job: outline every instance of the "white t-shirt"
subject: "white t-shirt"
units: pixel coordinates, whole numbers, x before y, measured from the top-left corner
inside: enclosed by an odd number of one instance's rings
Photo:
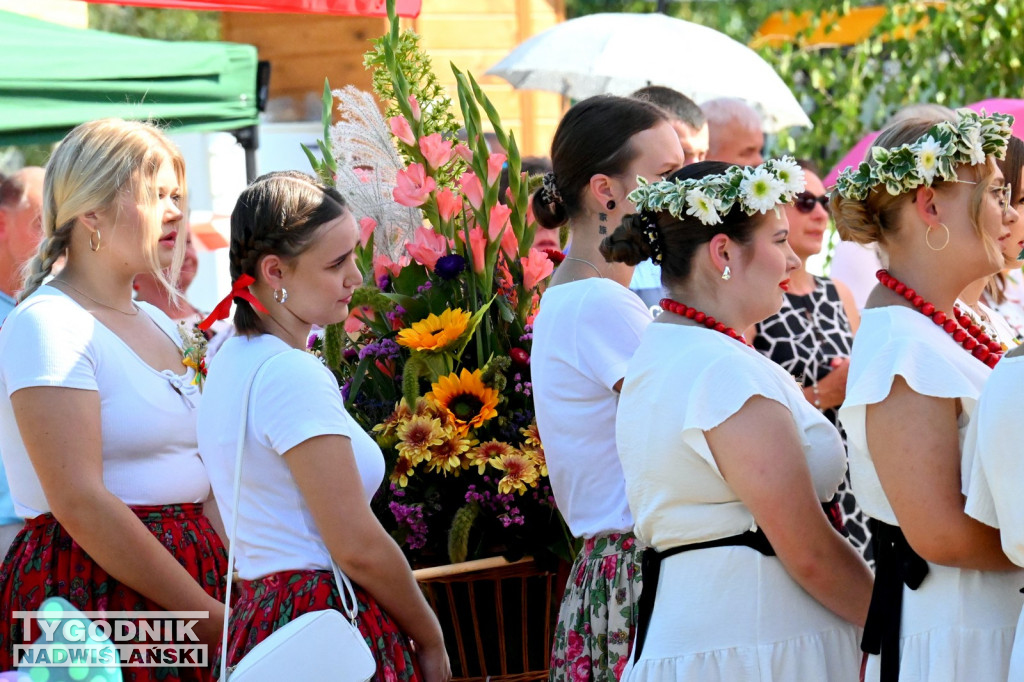
[[[847,436],[850,462],[851,486],[864,513],[889,525],[899,525],[884,492],[867,445],[866,422],[866,406],[883,401],[890,393],[894,378],[899,374],[917,394],[941,398],[960,398],[962,408],[958,419],[959,441],[962,449],[967,426],[983,386],[992,370],[975,358],[932,320],[914,309],[900,306],[865,309],[852,349],[845,402],[838,412]]]
[[[17,514],[28,519],[51,510],[19,434],[9,396],[22,388],[50,386],[99,391],[104,485],[127,505],[159,505],[202,502],[209,498],[209,481],[197,450],[195,420],[200,393],[192,381],[195,372],[189,368],[179,375],[169,370],[157,371],[138,356],[124,341],[63,292],[50,286],[42,286],[10,313],[0,330],[0,446]],[[175,324],[156,307],[139,302],[140,314],[149,315],[177,346],[181,343]],[[54,425],[60,426],[61,414],[52,414]]]
[[[817,496],[824,503],[833,497],[846,470],[844,447],[837,429],[815,408],[807,402],[794,377],[755,350],[711,329],[659,322],[649,326],[627,372],[618,408],[617,441],[638,540],[660,551],[677,546],[733,536],[757,528],[752,514],[723,478],[704,434],[737,413],[752,396],[762,396],[780,403],[792,413]]]
[[[552,489],[558,507],[574,536],[586,538],[602,533],[631,531],[634,520],[627,504],[622,471],[615,445],[615,415],[619,395],[612,387],[624,377],[626,366],[652,316],[637,295],[613,281],[597,277],[550,287],[544,293],[534,325],[531,366],[537,424],[544,447]]]
[[[241,578],[250,580],[283,570],[330,570],[329,555],[311,513],[282,455],[311,438],[324,435],[338,435],[350,438],[366,499],[370,499],[384,478],[384,462],[380,449],[347,412],[335,377],[314,355],[291,347],[273,335],[265,334],[253,337],[237,336],[228,339],[210,364],[198,420],[198,441],[219,509],[229,531],[234,517],[234,479],[238,434],[245,386],[251,374],[259,368],[251,389],[246,426],[237,533],[236,568]]]

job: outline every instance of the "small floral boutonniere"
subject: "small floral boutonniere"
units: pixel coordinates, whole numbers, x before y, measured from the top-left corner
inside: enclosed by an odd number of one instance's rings
[[[182,341],[182,351],[183,355],[182,364],[193,369],[195,373],[192,383],[202,389],[202,384],[207,375],[207,369],[205,359],[208,341],[202,331],[194,324],[190,325],[185,321],[179,321],[178,326],[178,331]]]

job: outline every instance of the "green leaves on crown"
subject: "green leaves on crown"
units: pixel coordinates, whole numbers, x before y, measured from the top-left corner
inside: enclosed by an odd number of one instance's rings
[[[960,164],[980,165],[988,156],[1003,159],[1012,131],[1013,116],[995,113],[990,116],[967,109],[959,109],[956,121],[941,121],[915,142],[895,148],[871,147],[870,153],[875,165],[863,162],[856,168],[847,168],[839,174],[835,189],[843,198],[864,201],[875,186],[882,185],[890,195],[898,195],[925,185],[930,186],[936,179],[950,181],[957,179],[956,168]]]
[[[778,160],[773,159],[755,167],[732,166],[721,174],[683,180],[664,180],[652,183],[637,177],[638,187],[627,196],[640,211],[659,212],[666,211],[682,221],[687,215],[696,217],[704,225],[720,224],[724,216],[737,206],[747,214],[764,213],[790,201],[805,188],[804,173],[794,159],[788,156]]]

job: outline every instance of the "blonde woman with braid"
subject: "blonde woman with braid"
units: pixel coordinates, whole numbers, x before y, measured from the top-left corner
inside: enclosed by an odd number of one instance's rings
[[[877,243],[888,266],[876,274],[880,284],[870,294],[852,350],[846,397],[839,415],[848,437],[852,488],[870,524],[877,575],[861,648],[869,655],[865,678],[870,681],[986,682],[1006,680],[1024,579],[1001,550],[999,531],[970,517],[969,470],[962,446],[982,389],[1004,350],[954,306],[958,295],[972,282],[993,275],[1003,267],[1002,248],[1018,215],[1010,203],[1010,190],[995,160],[1005,155],[1012,119],[995,114],[989,118],[961,109],[953,121],[909,120],[894,124],[879,136],[863,164],[840,174],[831,204],[840,236],[865,245]]]
[[[62,141],[45,170],[42,240],[19,304],[0,329],[0,444],[16,510],[27,521],[0,569],[0,670],[13,668],[12,648],[39,635],[24,631],[12,611],[35,611],[46,597],[61,596],[83,611],[209,611],[193,628],[202,643],[215,650],[222,628],[226,553],[202,509],[211,488],[196,445],[195,422],[199,396],[193,369],[185,367],[177,327],[154,306],[132,301],[132,279],[147,272],[171,289],[161,270],[180,266],[184,235],[179,235],[184,199],[184,165],[180,153],[158,129],[143,123],[107,119],[79,125]],[[127,667],[122,672],[126,680],[209,680],[207,668]],[[67,259],[60,274],[44,286],[56,259]]]

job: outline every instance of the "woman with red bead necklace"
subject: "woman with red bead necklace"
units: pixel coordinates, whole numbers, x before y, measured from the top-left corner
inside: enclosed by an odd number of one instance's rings
[[[889,268],[878,272],[880,284],[870,295],[852,351],[846,399],[839,415],[848,437],[852,486],[872,529],[877,575],[862,646],[869,654],[866,680],[978,681],[1007,679],[1010,650],[1021,600],[1018,590],[1024,575],[1016,571],[1001,550],[998,532],[965,515],[965,479],[960,445],[984,383],[1003,353],[1000,346],[953,309],[957,296],[971,282],[999,271],[1003,263],[999,244],[1010,235],[1009,224],[1017,219],[994,159],[1003,155],[1010,135],[1009,120],[1000,116],[985,117],[963,110],[954,121],[909,120],[883,131],[864,164],[841,174],[831,203],[841,237],[863,244],[878,243]]]
[[[633,657],[624,681],[743,680],[748,682],[857,681],[861,658],[855,629],[866,620],[872,576],[861,556],[830,524],[822,505],[833,497],[846,471],[843,444],[835,427],[806,399],[789,373],[748,345],[739,332],[779,311],[790,275],[801,263],[788,244],[788,222],[780,207],[804,189],[803,173],[791,158],[749,169],[711,161],[690,165],[660,183],[643,184],[629,196],[641,213],[629,216],[601,246],[606,259],[631,265],[650,257],[661,266],[663,284],[671,295],[660,303],[664,311],[648,328],[626,372],[617,417],[617,442],[637,537],[648,546],[643,563],[644,578]]]

